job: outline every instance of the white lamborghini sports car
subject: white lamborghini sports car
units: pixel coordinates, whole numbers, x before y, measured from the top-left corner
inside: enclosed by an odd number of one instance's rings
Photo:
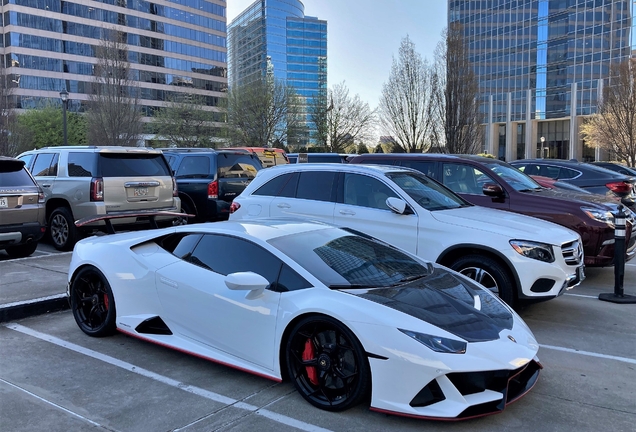
[[[107,336],[117,331],[278,381],[289,378],[308,403],[326,410],[341,411],[363,401],[370,402],[371,409],[393,414],[436,419],[456,420],[497,413],[529,391],[537,381],[541,366],[536,356],[539,347],[532,333],[519,316],[488,291],[466,277],[360,233],[316,222],[265,219],[252,221],[221,222],[126,233],[83,239],[75,247],[69,272],[68,294],[74,318],[82,331],[91,336]]]

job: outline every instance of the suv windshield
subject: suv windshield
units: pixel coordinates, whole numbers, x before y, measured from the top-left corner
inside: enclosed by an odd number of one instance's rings
[[[413,280],[430,274],[429,267],[401,251],[374,239],[352,234],[342,229],[330,228],[292,235],[270,239],[269,243],[296,261],[324,284],[332,288],[381,287],[388,287]]]
[[[162,154],[133,154],[111,153],[99,153],[99,169],[102,177],[123,177],[158,176],[171,176],[170,170]]]
[[[220,153],[217,161],[219,178],[246,178],[253,179],[260,168],[260,162],[257,162],[257,157],[250,154],[242,154]]]
[[[422,207],[430,211],[453,209],[456,208],[470,206],[470,204],[450,190],[425,176],[414,173],[400,172],[402,173],[390,173],[386,175],[391,179],[406,193]]]
[[[504,179],[511,187],[520,192],[525,191],[542,189],[542,187],[533,179],[516,168],[506,165],[498,163],[485,164],[491,171]]]

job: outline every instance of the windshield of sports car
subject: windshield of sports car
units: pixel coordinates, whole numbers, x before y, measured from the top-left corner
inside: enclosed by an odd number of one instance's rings
[[[395,173],[388,173],[387,176],[396,183],[399,187],[422,207],[430,211],[444,210],[470,206],[472,205],[449,189],[430,179],[425,176],[414,173],[404,172],[397,172]]]
[[[399,250],[371,237],[360,235],[343,229],[330,228],[276,238],[268,242],[292,258],[323,283],[332,288],[350,288],[391,287],[426,277],[432,271],[426,263],[410,256]]]
[[[536,190],[540,190],[543,188],[536,181],[516,168],[511,166],[500,163],[491,163],[486,165],[491,171],[499,176],[507,182],[512,187],[516,190],[522,192]]]

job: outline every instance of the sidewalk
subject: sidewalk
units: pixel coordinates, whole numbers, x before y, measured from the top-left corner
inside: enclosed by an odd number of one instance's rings
[[[0,323],[20,319],[33,315],[65,309],[69,307],[66,294],[67,275],[72,252],[43,256],[31,257],[4,261],[0,261]]]

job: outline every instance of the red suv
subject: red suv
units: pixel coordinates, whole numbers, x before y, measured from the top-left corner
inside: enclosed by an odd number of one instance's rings
[[[348,163],[397,165],[418,170],[443,184],[473,204],[510,211],[536,217],[562,225],[579,233],[583,241],[585,266],[598,267],[612,265],[614,254],[614,234],[613,215],[621,206],[628,215],[626,259],[631,259],[636,253],[636,236],[632,236],[632,229],[634,222],[634,214],[628,208],[617,202],[611,202],[605,196],[593,194],[577,193],[565,190],[544,188],[527,175],[507,163],[494,159],[471,155],[419,154],[363,154],[355,157]]]

